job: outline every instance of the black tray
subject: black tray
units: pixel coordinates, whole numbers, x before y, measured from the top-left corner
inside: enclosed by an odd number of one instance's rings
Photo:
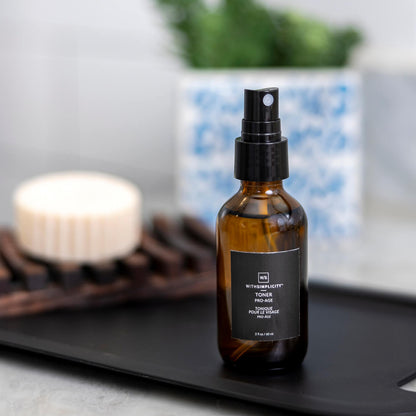
[[[178,385],[294,411],[323,415],[416,415],[416,393],[404,391],[398,385],[416,372],[416,300],[359,292],[349,289],[314,285],[310,287],[310,344],[308,354],[302,367],[290,373],[263,376],[238,373],[223,366],[216,348],[215,299],[211,296],[164,303],[153,303],[84,311],[60,311],[41,315],[4,319],[0,321],[0,344],[12,346]]]

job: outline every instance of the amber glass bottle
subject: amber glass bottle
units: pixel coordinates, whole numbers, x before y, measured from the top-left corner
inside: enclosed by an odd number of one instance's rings
[[[278,112],[278,88],[259,90],[245,90],[245,108],[241,138],[236,138],[235,177],[241,180],[241,188],[220,210],[217,220],[217,288],[218,310],[218,341],[220,353],[226,364],[250,370],[284,369],[297,366],[302,362],[307,350],[307,221],[305,213],[300,204],[284,190],[282,180],[288,177],[287,139],[281,136]]]

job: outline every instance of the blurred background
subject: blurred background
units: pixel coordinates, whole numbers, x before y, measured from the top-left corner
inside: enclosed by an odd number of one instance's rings
[[[238,68],[241,85],[263,80],[252,71],[257,68],[266,69],[265,80],[277,80],[290,86],[297,70],[338,68],[342,77],[353,78],[353,121],[342,121],[354,145],[350,172],[355,180],[348,182],[348,169],[343,173],[354,211],[354,233],[316,235],[311,241],[310,274],[324,279],[401,291],[416,290],[414,279],[416,260],[412,250],[416,229],[416,116],[416,0],[352,0],[348,2],[337,0],[261,0],[254,2],[133,0],[109,1],[0,0],[0,7],[0,221],[12,223],[12,192],[18,183],[34,175],[57,170],[80,169],[97,170],[120,175],[138,184],[144,194],[145,216],[155,211],[174,213],[184,209],[184,198],[179,188],[187,186],[183,154],[190,150],[182,140],[192,111],[187,102],[187,80],[195,80],[195,68],[225,71]],[[228,132],[230,143],[239,133],[241,115],[235,127]],[[237,18],[254,24],[240,32]],[[225,82],[214,74],[210,86]],[[271,23],[276,29],[275,40],[269,38]],[[238,75],[221,72],[220,77],[234,78]],[[293,192],[307,208],[309,203]],[[304,74],[301,81],[308,84],[309,76]]]

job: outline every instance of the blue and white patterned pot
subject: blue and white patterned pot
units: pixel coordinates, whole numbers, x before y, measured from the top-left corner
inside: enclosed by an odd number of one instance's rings
[[[178,94],[177,121],[178,164],[177,177],[179,206],[183,211],[199,215],[212,225],[221,206],[239,187],[239,181],[233,179],[234,139],[240,135],[244,88],[260,88],[276,86],[280,88],[280,113],[283,135],[289,139],[290,178],[284,182],[287,190],[300,201],[308,213],[310,236],[335,238],[356,236],[359,232],[361,219],[361,185],[362,181],[361,160],[361,122],[360,77],[356,72],[345,70],[277,70],[273,71],[191,71],[184,75],[179,86]]]

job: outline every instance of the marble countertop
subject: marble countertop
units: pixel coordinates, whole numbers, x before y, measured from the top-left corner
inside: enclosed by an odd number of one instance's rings
[[[42,415],[74,415],[80,416],[117,415],[136,415],[140,414],[149,416],[172,415],[184,416],[189,415],[277,415],[276,410],[235,400],[192,391],[98,369],[2,347],[0,351],[0,414],[5,415],[33,416]],[[410,293],[416,296],[416,257],[414,253],[414,239],[416,235],[416,218],[398,219],[391,215],[381,214],[365,221],[363,235],[358,239],[342,243],[315,241],[310,241],[310,275],[338,284],[372,288],[378,290]]]
[[[340,242],[334,241],[310,241],[309,258],[309,275],[315,278],[337,284],[367,288],[375,290],[407,294],[416,296],[416,257],[414,253],[416,242],[416,217],[410,216],[401,217],[392,212],[387,211],[378,213],[364,219],[362,234],[355,239]]]
[[[53,416],[57,415],[98,416],[130,415],[167,416],[254,415],[277,415],[276,410],[261,406],[172,386],[168,386],[152,381],[73,363],[7,348],[0,347],[0,414],[10,416]],[[277,413],[284,416],[287,412]]]

